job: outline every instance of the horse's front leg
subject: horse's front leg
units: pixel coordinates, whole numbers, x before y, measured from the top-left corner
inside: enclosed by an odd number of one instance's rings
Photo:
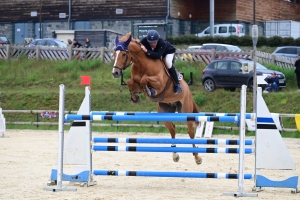
[[[153,76],[149,76],[145,75],[141,78],[140,83],[141,87],[145,90],[143,90],[146,96],[153,96],[157,95],[159,91],[158,90],[161,86],[161,84],[157,78],[158,77]]]
[[[128,79],[126,82],[127,85],[130,92],[131,97],[131,101],[134,103],[139,103],[140,101],[140,99],[138,95],[136,94],[141,91],[140,86],[132,79]]]

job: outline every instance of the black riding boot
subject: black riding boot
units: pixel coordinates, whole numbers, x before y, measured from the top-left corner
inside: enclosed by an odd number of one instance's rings
[[[172,67],[168,70],[175,83],[174,89],[174,93],[176,94],[180,94],[182,91],[182,89],[179,82],[177,73],[175,68],[172,64]]]

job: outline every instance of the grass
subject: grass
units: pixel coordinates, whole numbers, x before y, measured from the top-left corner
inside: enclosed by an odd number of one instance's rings
[[[147,100],[142,94],[140,105],[134,105],[130,100],[128,89],[124,86],[120,86],[121,80],[112,78],[111,72],[113,64],[102,64],[100,60],[86,61],[55,61],[43,60],[39,61],[23,59],[7,61],[0,59],[0,107],[4,110],[58,110],[59,88],[60,83],[66,85],[66,101],[65,106],[66,110],[78,110],[84,97],[84,85],[80,85],[80,76],[86,75],[91,77],[92,110],[127,111],[156,111],[156,105]],[[186,82],[190,81],[190,72],[193,72],[193,84],[189,86],[195,100],[202,112],[239,112],[240,106],[239,100],[240,96],[239,90],[231,92],[220,89],[210,93],[205,91],[201,83],[202,70],[206,67],[200,64],[181,62],[176,62],[175,65],[179,72],[183,72]],[[296,92],[296,80],[295,75],[292,69],[283,69],[273,65],[267,65],[268,68],[283,72],[287,80],[287,87],[280,92],[276,93],[264,94],[264,98],[271,112],[276,113],[300,113],[300,108],[298,105],[298,101],[300,94]],[[163,133],[168,131],[164,128],[158,128],[126,127],[122,128],[112,127],[93,127],[94,130],[101,131],[114,131],[152,132]],[[6,121],[25,121],[30,122],[37,121],[37,114],[27,114],[5,113]],[[10,125],[6,128],[33,129],[57,129],[56,126],[11,125]],[[283,123],[285,127],[293,128],[297,127],[293,118],[283,118]],[[252,93],[247,93],[247,112],[252,112],[253,98]],[[299,131],[295,133],[281,133],[286,137],[300,137]],[[39,116],[39,121],[44,122],[57,122],[57,119],[43,119]],[[124,72],[124,80],[130,76],[129,69]],[[187,129],[181,128],[177,133],[185,133]],[[220,131],[224,133],[235,134],[237,132],[224,131]],[[215,123],[216,126],[223,125],[222,123]],[[250,135],[254,133],[246,133]],[[155,124],[154,122],[148,123]]]

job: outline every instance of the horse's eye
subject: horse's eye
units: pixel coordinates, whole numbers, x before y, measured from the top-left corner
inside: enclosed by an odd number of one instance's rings
[[[121,56],[125,57],[126,55],[126,53],[122,53],[124,54]]]

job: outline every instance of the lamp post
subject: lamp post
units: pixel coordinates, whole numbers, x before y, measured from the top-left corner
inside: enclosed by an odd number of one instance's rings
[[[257,82],[256,65],[256,47],[258,39],[258,27],[257,25],[253,25],[252,28],[252,33],[253,49],[253,59],[254,63],[253,70],[253,111],[256,115],[257,107]]]
[[[40,6],[39,11],[39,23],[40,30],[39,35],[41,40],[42,38],[42,4],[41,0],[39,2],[40,5],[38,6]]]

